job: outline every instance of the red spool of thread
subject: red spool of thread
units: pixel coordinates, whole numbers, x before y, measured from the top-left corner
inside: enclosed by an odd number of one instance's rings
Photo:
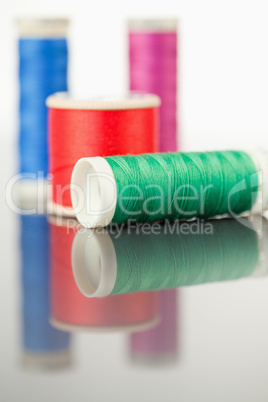
[[[89,101],[85,100],[73,99],[65,93],[61,93],[49,97],[46,102],[49,109],[49,142],[50,166],[49,170],[52,177],[52,212],[59,214],[73,216],[70,192],[70,181],[73,168],[76,162],[82,157],[119,155],[130,154],[153,153],[158,151],[158,110],[160,103],[160,98],[155,95],[150,95],[133,93],[121,99],[115,98],[105,98]]]
[[[87,330],[94,331],[111,331],[115,330],[119,331],[136,332],[151,328],[159,323],[158,296],[157,292],[141,292],[141,293],[110,296],[103,298],[90,299],[84,296],[79,290],[73,276],[71,261],[71,256],[72,244],[75,234],[78,229],[75,225],[73,220],[68,219],[63,226],[56,226],[54,222],[50,224],[51,236],[51,297],[52,313],[51,322],[54,327],[71,332]]]

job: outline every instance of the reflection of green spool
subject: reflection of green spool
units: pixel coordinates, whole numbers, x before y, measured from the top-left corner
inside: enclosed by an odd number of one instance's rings
[[[119,294],[179,287],[211,282],[233,280],[244,277],[250,276],[258,265],[259,258],[258,237],[249,221],[245,220],[246,226],[234,220],[210,220],[205,225],[210,225],[210,229],[203,234],[194,234],[191,229],[196,222],[182,224],[188,225],[189,231],[172,232],[163,225],[157,234],[130,234],[123,230],[120,236],[109,234],[113,244],[109,252],[110,258],[105,260],[103,256],[107,250],[107,246],[102,246],[103,242],[101,236],[108,237],[107,232],[100,234],[92,232],[89,238],[86,232],[79,241],[79,233],[74,243],[73,257],[78,250],[79,242],[87,249],[88,258],[83,269],[83,262],[74,266],[74,272],[78,285],[83,293],[89,296],[96,296],[101,294],[95,291],[104,283],[105,271],[111,273],[113,264],[115,267],[115,279],[109,289],[109,294]],[[98,284],[93,285],[91,280],[95,272],[103,272],[103,277]],[[97,248],[99,253],[98,260],[104,262],[97,266],[93,261],[93,252]]]
[[[223,221],[211,221],[213,234],[202,235],[190,234],[181,235],[163,234],[152,236],[123,236],[113,241],[116,250],[117,262],[117,278],[112,294],[127,293],[148,290],[155,290],[220,281],[232,280],[248,276],[252,273],[258,262],[258,241],[256,232],[251,228],[246,227],[235,221],[229,220]]]

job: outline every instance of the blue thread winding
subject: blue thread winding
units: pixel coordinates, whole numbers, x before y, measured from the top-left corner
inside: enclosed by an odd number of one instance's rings
[[[20,90],[20,136],[19,141],[20,163],[20,174],[43,172],[43,176],[47,176],[48,168],[47,124],[47,108],[45,104],[46,98],[53,93],[67,90],[67,66],[68,52],[66,39],[62,38],[57,39],[23,38],[19,40],[19,68]]]
[[[49,323],[50,313],[50,288],[49,257],[49,227],[46,216],[26,215],[21,217],[21,247],[22,269],[23,303],[23,342],[25,350],[33,352],[40,352],[44,353],[49,352],[65,350],[69,348],[70,340],[70,334],[53,328]]]

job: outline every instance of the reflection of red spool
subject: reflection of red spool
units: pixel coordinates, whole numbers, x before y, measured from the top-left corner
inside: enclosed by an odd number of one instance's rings
[[[155,363],[157,362],[161,363],[165,361],[169,362],[176,360],[178,347],[177,342],[178,342],[177,325],[177,289],[167,289],[159,292],[160,300],[161,321],[159,325],[152,329],[142,332],[132,334],[130,340],[131,356],[132,360],[142,362],[140,363],[149,362]]]
[[[68,234],[66,226],[56,226],[51,223],[51,256],[52,318],[51,323],[58,328],[70,331],[81,330],[101,330],[105,331],[110,330],[141,331],[152,327],[159,322],[158,315],[158,296],[157,292],[144,292],[133,294],[120,295],[97,299],[88,299],[80,292],[75,282],[72,271],[71,260],[71,249],[76,230],[71,229]]]
[[[49,107],[50,166],[50,173],[52,173],[52,196],[54,206],[58,212],[62,211],[65,215],[72,214],[72,206],[69,187],[73,168],[76,162],[82,157],[150,153],[158,151],[158,107],[161,99],[154,95],[135,95],[129,96],[124,99],[100,99],[96,101],[75,100],[59,94],[49,97],[47,103]]]

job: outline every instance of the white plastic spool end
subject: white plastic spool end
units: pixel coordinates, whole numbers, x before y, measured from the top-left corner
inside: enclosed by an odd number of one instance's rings
[[[33,179],[25,178],[22,176],[17,176],[19,179],[15,181],[11,180],[8,184],[6,188],[6,201],[9,202],[11,197],[13,208],[15,207],[14,212],[22,214],[42,214],[47,211],[48,197],[49,188],[48,181],[43,178]]]
[[[112,170],[109,164],[104,158],[98,157],[94,157],[90,158],[81,158],[76,164],[73,170],[71,180],[71,198],[75,214],[79,222],[84,226],[88,228],[105,227],[111,222],[115,212],[117,197],[117,191],[115,178]]]
[[[112,241],[105,229],[98,229],[98,232],[91,230],[86,230],[77,232],[72,247],[72,267],[75,280],[80,291],[87,297],[104,297],[110,295],[115,285],[117,273],[117,263],[116,252]]]
[[[268,240],[268,221],[264,218],[261,216],[254,216],[252,222],[253,227],[255,230],[258,236],[259,256],[259,261],[253,272],[252,277],[263,277],[268,275],[268,246],[267,248]]]
[[[161,104],[161,100],[159,96],[152,94],[136,91],[129,91],[124,94],[98,97],[87,98],[87,96],[72,94],[65,92],[59,92],[49,96],[46,100],[46,106],[50,108],[74,110],[132,110],[137,109],[158,108]]]
[[[247,152],[252,159],[256,167],[258,174],[259,187],[257,196],[254,204],[252,208],[251,213],[254,215],[260,214],[264,214],[264,212],[268,210],[268,152],[263,150],[258,149]]]
[[[69,18],[21,18],[16,21],[17,23],[17,27],[20,37],[37,37],[44,38],[48,37],[49,38],[66,37],[68,31],[69,23]]]
[[[176,18],[133,18],[128,20],[128,28],[130,32],[141,32],[145,31],[146,32],[172,32],[177,30],[179,24],[179,20]]]

